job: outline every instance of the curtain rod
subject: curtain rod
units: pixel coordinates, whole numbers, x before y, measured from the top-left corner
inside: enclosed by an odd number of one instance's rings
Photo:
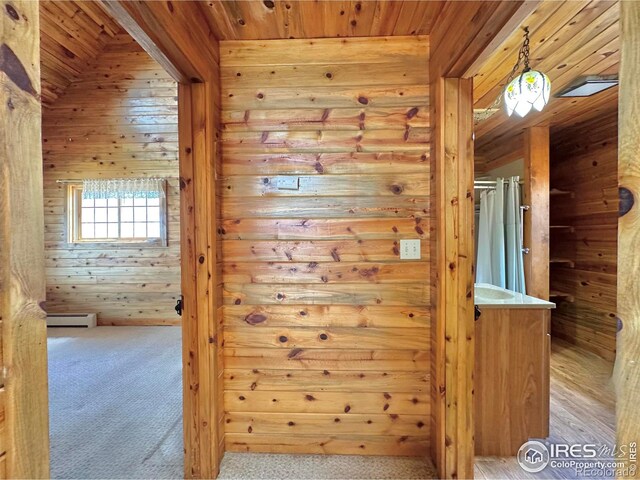
[[[84,179],[58,179],[57,178],[56,183],[61,184],[82,184]],[[180,177],[178,176],[168,176],[164,177],[127,177],[132,179],[135,178],[157,178],[163,180],[173,179],[177,179]],[[104,179],[101,178],[97,179],[89,179],[92,180],[114,180],[112,179]],[[126,179],[128,178],[123,178]]]
[[[474,185],[496,185],[497,181],[495,180],[475,180],[474,183]],[[519,180],[518,183],[520,184],[524,184],[524,182],[523,180]],[[505,184],[507,184],[508,183],[506,179],[505,180]]]

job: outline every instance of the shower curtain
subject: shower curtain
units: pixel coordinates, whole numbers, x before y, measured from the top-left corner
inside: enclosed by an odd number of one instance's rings
[[[480,196],[480,207],[477,255],[476,283],[487,283],[525,294],[524,268],[522,255],[519,177],[512,177],[506,181],[506,196],[505,192],[505,180],[501,178],[496,179],[496,190],[483,191]]]

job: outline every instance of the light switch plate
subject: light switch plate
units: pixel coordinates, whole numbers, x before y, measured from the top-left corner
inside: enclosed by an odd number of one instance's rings
[[[404,240],[400,240],[400,259],[405,260],[417,260],[421,259],[421,241],[418,239],[408,239]]]
[[[299,190],[299,177],[295,176],[278,176],[277,179],[277,188],[287,190]]]

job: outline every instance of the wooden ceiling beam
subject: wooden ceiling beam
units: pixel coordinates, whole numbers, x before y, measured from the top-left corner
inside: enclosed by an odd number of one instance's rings
[[[487,60],[492,49],[506,41],[517,26],[517,22],[531,12],[536,6],[533,0],[520,0],[511,2],[497,2],[493,1],[479,2],[460,1],[446,3],[435,24],[431,36],[434,47],[432,57],[442,63],[431,67],[445,77],[464,78],[484,64]]]
[[[158,2],[103,0],[103,6],[115,19],[144,49],[156,61],[177,81],[182,83],[201,82],[212,77],[217,68],[219,54],[217,40],[212,33],[198,2],[189,1],[169,2]]]
[[[540,3],[540,0],[525,0],[519,6],[496,33],[492,38],[477,55],[475,59],[461,75],[465,78],[473,77],[478,74],[484,65],[521,27],[526,19],[533,13]]]

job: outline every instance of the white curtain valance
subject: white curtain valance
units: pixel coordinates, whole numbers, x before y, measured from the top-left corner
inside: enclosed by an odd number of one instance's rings
[[[124,179],[89,179],[83,180],[83,186],[82,195],[83,199],[133,198],[164,198],[165,194],[165,180],[161,178],[126,178]]]

